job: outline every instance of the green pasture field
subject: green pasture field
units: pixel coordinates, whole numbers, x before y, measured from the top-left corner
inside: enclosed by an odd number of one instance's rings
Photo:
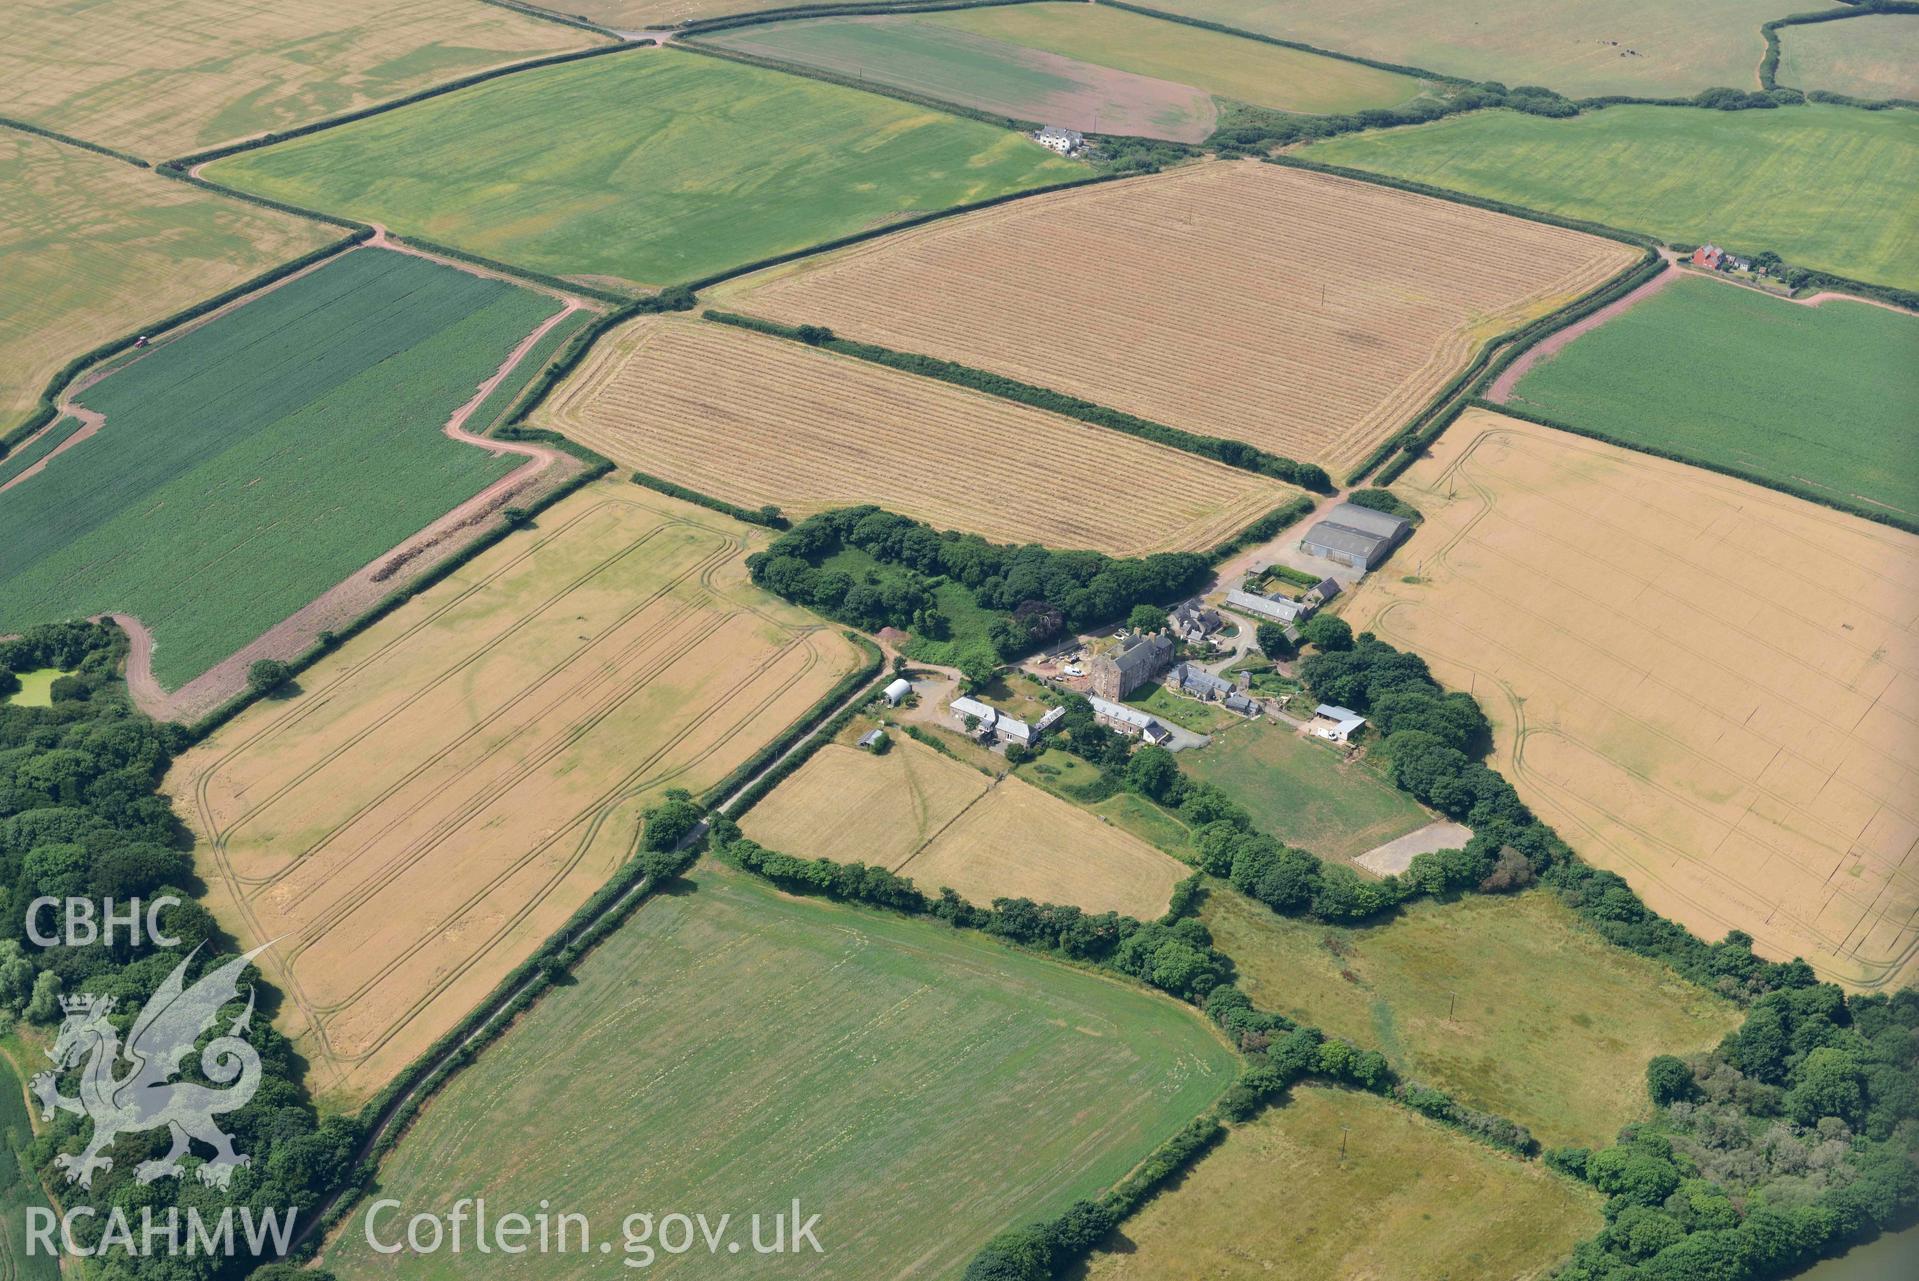
[[[1568,344],[1522,376],[1508,402],[1567,424],[1782,482],[1814,488],[1850,505],[1866,505],[1919,518],[1919,418],[1919,319],[1890,309],[1833,299],[1812,308],[1710,280],[1685,276]]]
[[[217,162],[205,172],[218,181],[299,205],[384,223],[397,231],[560,276],[650,284],[687,281],[923,212],[1089,175],[1087,170],[1010,131],[832,84],[668,48],[617,54],[510,76],[341,127]]]
[[[817,1277],[954,1277],[995,1231],[1055,1215],[1074,1199],[1098,1194],[1214,1100],[1236,1075],[1236,1057],[1193,1011],[1142,990],[931,922],[783,895],[742,873],[706,863],[682,887],[652,899],[432,1101],[379,1171],[380,1195],[423,1207],[484,1195],[490,1213],[533,1212],[542,1198],[584,1215],[616,1245],[612,1267],[551,1255],[505,1261],[441,1254],[398,1261],[373,1254],[355,1217],[325,1258],[342,1281],[402,1274],[415,1279],[619,1276],[617,1224],[632,1210],[731,1212],[741,1233],[751,1212],[818,1211],[824,1254],[798,1270]]]
[[[1101,777],[1097,767],[1059,748],[1046,748],[1031,761],[1017,767],[1014,772],[1021,778],[1095,814],[1106,821],[1184,862],[1194,858],[1190,829],[1178,816],[1136,794],[1124,791],[1096,799],[1088,799],[1088,789],[1097,787]]]
[[[0,316],[0,436],[24,422],[52,377],[74,357],[110,340],[120,338],[340,237],[341,230],[209,193],[110,158],[29,134],[0,129]]]
[[[8,1053],[0,1053],[0,1276],[9,1281],[59,1281],[58,1258],[43,1251],[27,1252],[26,1215],[29,1206],[48,1207],[49,1203],[27,1156],[34,1137],[22,1082]]]
[[[1041,3],[942,11],[923,15],[928,22],[1141,75],[1190,85],[1220,97],[1291,112],[1331,114],[1398,105],[1422,92],[1420,80],[1346,61],[1200,29],[1105,6],[1076,3]]]
[[[1542,1276],[1580,1240],[1602,1228],[1601,1197],[1571,1181],[1473,1142],[1405,1108],[1371,1095],[1322,1087],[1301,1087],[1253,1121],[1233,1128],[1222,1144],[1110,1236],[1081,1275],[1094,1281],[1206,1281],[1266,1277],[1297,1281],[1419,1278],[1423,1281],[1515,1281]]]
[[[155,635],[154,672],[164,686],[183,684],[521,462],[445,438],[439,429],[531,329],[559,306],[552,298],[409,255],[362,248],[347,254],[124,363],[76,399],[106,417],[102,429],[6,493],[0,512],[0,631],[111,610],[138,616]]]
[[[1262,719],[1231,727],[1206,748],[1179,753],[1177,759],[1187,776],[1216,785],[1248,811],[1258,829],[1327,859],[1350,859],[1426,825],[1432,818],[1408,797],[1363,763],[1349,763],[1332,747],[1299,738],[1289,725]]]
[[[1115,134],[1131,134],[1198,142],[1210,133],[1216,117],[1213,96],[1285,111],[1329,113],[1396,105],[1420,94],[1421,81],[1367,66],[1160,20],[1103,5],[1045,3],[985,7],[896,16],[827,18],[740,28],[705,37],[706,42],[905,89],[1015,118]]]
[[[1650,1058],[1662,1053],[1685,1054],[1710,1048],[1742,1021],[1737,1007],[1678,978],[1659,964],[1604,942],[1546,890],[1414,904],[1384,924],[1352,929],[1283,917],[1217,883],[1208,892],[1201,916],[1237,967],[1239,984],[1257,1003],[1384,1053],[1401,1075],[1446,1090],[1468,1106],[1502,1114],[1529,1127],[1543,1145],[1609,1143],[1620,1126],[1650,1113],[1643,1075]]]
[[[1540,84],[1572,97],[1620,94],[1648,97],[1688,95],[1713,85],[1758,89],[1756,69],[1763,47],[1759,26],[1792,10],[1774,0],[1699,0],[1681,5],[1668,0],[1558,0],[1548,5],[1519,0],[1458,0],[1444,5],[1425,0],[1138,0],[1144,6],[1343,53],[1469,79],[1498,81],[1509,85]]]
[[[1919,288],[1919,223],[1909,215],[1919,197],[1919,112],[1898,109],[1874,112],[1826,104],[1734,112],[1651,106],[1617,106],[1560,120],[1500,110],[1469,113],[1424,125],[1341,137],[1311,146],[1303,154],[1313,160],[1391,175],[1690,244],[1709,240],[1747,254],[1771,250],[1793,263],[1861,280],[1910,289]]]
[[[1839,21],[1785,27],[1776,30],[1782,52],[1775,79],[1781,84],[1805,90],[1827,90],[1865,99],[1899,98],[1919,101],[1919,14],[1868,14]]]

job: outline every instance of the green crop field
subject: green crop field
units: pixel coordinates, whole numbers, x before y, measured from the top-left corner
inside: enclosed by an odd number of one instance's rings
[[[80,420],[69,416],[59,419],[0,457],[0,486],[4,486],[45,458],[79,431],[83,425]]]
[[[1529,1127],[1544,1145],[1610,1142],[1619,1126],[1648,1114],[1644,1067],[1658,1053],[1684,1054],[1710,1048],[1741,1022],[1738,1008],[1675,976],[1662,966],[1604,942],[1546,890],[1415,904],[1385,924],[1352,929],[1281,917],[1221,884],[1210,889],[1201,916],[1237,967],[1239,984],[1257,1003],[1384,1053],[1398,1073],[1446,1090],[1470,1106],[1502,1114]]]
[[[1237,1058],[1192,1011],[1143,991],[929,922],[782,895],[734,870],[703,864],[685,888],[648,902],[510,1031],[440,1092],[379,1171],[380,1193],[420,1209],[484,1195],[491,1213],[532,1212],[542,1199],[584,1215],[619,1250],[618,1221],[630,1211],[733,1213],[742,1236],[748,1214],[801,1207],[819,1214],[824,1257],[807,1257],[798,1274],[822,1277],[953,1277],[994,1231],[1056,1214],[1073,1199],[1098,1193],[1209,1104],[1233,1080]],[[357,1214],[325,1259],[343,1281],[403,1274],[413,1279],[574,1277],[602,1271],[565,1256],[379,1258],[366,1246]]]
[[[116,160],[34,136],[0,128],[0,324],[0,436],[23,421],[55,373],[71,358],[111,339],[119,338],[335,239],[340,230],[208,193]]]
[[[0,516],[0,630],[105,611],[133,613],[155,634],[154,673],[169,688],[192,678],[519,463],[446,438],[438,429],[557,302],[547,297],[405,254],[359,249],[155,348],[79,394],[79,403],[106,416],[103,428],[6,493]]]
[[[48,1207],[48,1201],[31,1166],[28,1150],[34,1138],[22,1082],[9,1055],[0,1052],[0,1277],[8,1281],[56,1281],[60,1276],[59,1259],[43,1251],[28,1253],[26,1233],[26,1214],[28,1206]]]
[[[209,178],[294,203],[385,223],[392,229],[554,274],[657,284],[688,280],[927,211],[1088,175],[1088,170],[1006,130],[819,81],[669,49],[622,53],[515,75],[209,166]]]
[[[1379,1097],[1309,1086],[1293,1090],[1283,1104],[1238,1127],[1177,1184],[1123,1224],[1084,1272],[1089,1281],[1222,1281],[1263,1277],[1300,1281],[1419,1278],[1423,1281],[1518,1281],[1541,1276],[1578,1241],[1602,1227],[1599,1196],[1538,1166],[1507,1157]]]
[[[1345,61],[1163,21],[1101,5],[1046,3],[986,7],[894,17],[840,17],[746,27],[705,36],[705,42],[917,92],[993,113],[1112,134],[1129,134],[1198,142],[1211,132],[1217,115],[1213,95],[1281,110],[1322,113],[1395,105],[1421,92],[1419,80]]]
[[[1190,777],[1218,785],[1251,814],[1257,828],[1328,859],[1350,859],[1426,825],[1432,818],[1417,804],[1364,764],[1350,764],[1331,746],[1299,738],[1289,726],[1263,719],[1229,727],[1210,747],[1177,755],[1183,771]]]
[[[1897,98],[1919,101],[1919,14],[1868,14],[1839,21],[1794,26],[1778,29],[1782,57],[1776,74],[1779,83],[1806,90],[1826,90],[1868,99]]]
[[[1812,106],[1732,112],[1649,106],[1621,106],[1556,120],[1501,110],[1470,113],[1421,126],[1341,137],[1310,147],[1305,154],[1314,160],[1397,176],[1652,235],[1680,244],[1710,240],[1748,254],[1771,250],[1793,263],[1900,288],[1919,288],[1919,222],[1909,215],[1919,197],[1919,111]]]
[[[1919,422],[1911,409],[1919,400],[1919,319],[1886,308],[1838,301],[1805,308],[1757,292],[1697,278],[1682,278],[1576,339],[1522,376],[1508,402],[1570,425],[1821,492],[1844,502],[1919,516]]]
[[[1144,6],[1345,53],[1474,80],[1542,84],[1572,97],[1618,94],[1652,97],[1686,95],[1711,86],[1758,88],[1756,67],[1763,48],[1760,25],[1793,10],[1772,0],[1557,0],[1549,5],[1520,0],[1456,0],[1442,5],[1426,0],[1138,0]]]

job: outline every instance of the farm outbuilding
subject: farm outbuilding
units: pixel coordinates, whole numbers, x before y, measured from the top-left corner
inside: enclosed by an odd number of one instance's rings
[[[913,688],[911,682],[902,677],[894,680],[883,690],[883,697],[890,706],[897,706],[900,702],[911,694]]]
[[[1270,597],[1235,589],[1227,593],[1227,605],[1269,619],[1290,623],[1310,613],[1310,609],[1299,602],[1280,597]]]
[[[1299,544],[1302,550],[1350,567],[1370,570],[1386,559],[1411,526],[1405,519],[1348,502],[1339,504],[1309,529]]]
[[[1337,743],[1349,742],[1352,735],[1366,724],[1366,719],[1350,709],[1334,705],[1320,704],[1316,709],[1310,727],[1313,734]]]

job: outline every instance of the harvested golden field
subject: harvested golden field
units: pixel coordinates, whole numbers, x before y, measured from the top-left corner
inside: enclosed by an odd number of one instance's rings
[[[866,503],[1003,542],[1031,542],[1124,555],[1211,547],[1298,492],[1287,485],[1187,453],[980,393],[735,327],[687,319],[642,317],[598,345],[583,366],[540,410],[536,420],[627,465],[747,507],[775,504],[791,515]]]
[[[759,844],[796,856],[881,864],[909,878],[929,895],[949,886],[970,901],[985,905],[998,897],[1022,897],[1153,919],[1165,912],[1173,886],[1191,870],[1138,838],[1065,801],[1009,775],[992,779],[895,731],[893,748],[881,757],[837,743],[826,746],[742,819],[743,831]]]
[[[1354,465],[1426,403],[1486,339],[1568,302],[1637,260],[1639,251],[1616,242],[1381,186],[1252,161],[1207,164],[1021,200],[757,274],[716,292],[726,306],[787,323],[825,325],[848,337],[958,361],[1197,433],[1228,437],[1337,470]]]
[[[342,234],[333,228],[203,191],[113,159],[29,134],[0,129],[0,319],[0,435],[15,426],[31,410],[49,380],[69,359],[106,341],[128,334],[290,259],[319,248]]]
[[[494,65],[606,43],[607,37],[470,0],[115,0],[8,0],[6,41],[0,43],[0,113],[153,159],[171,157],[384,101]]]
[[[364,1098],[444,1033],[571,914],[633,851],[643,808],[668,787],[702,788],[717,781],[807,710],[856,660],[841,636],[747,585],[741,526],[627,484],[594,485],[542,514],[534,531],[509,538],[300,675],[297,696],[260,703],[180,759],[166,783],[198,837],[198,864],[221,922],[248,945],[280,939],[263,960],[287,999],[280,1022],[314,1067],[319,1089],[341,1107]]]
[[[1426,656],[1442,681],[1475,692],[1495,724],[1498,762],[1524,798],[1588,860],[1624,875],[1653,907],[1712,939],[1739,928],[1769,957],[1803,955],[1825,977],[1858,988],[1895,988],[1919,975],[1919,598],[1919,538],[1731,479],[1474,409],[1399,481],[1427,517],[1405,578],[1370,577],[1346,610],[1348,621]]]
[[[676,26],[686,22],[723,17],[775,7],[764,0],[553,0],[538,7],[570,16],[580,17],[612,29],[626,31]]]

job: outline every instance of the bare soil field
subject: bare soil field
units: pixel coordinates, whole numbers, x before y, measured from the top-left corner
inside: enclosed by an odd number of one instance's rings
[[[643,808],[668,786],[699,789],[716,781],[806,710],[856,661],[842,637],[747,585],[740,526],[628,485],[612,483],[585,489],[542,515],[536,529],[490,550],[302,674],[297,695],[259,704],[179,759],[165,784],[198,837],[197,860],[221,923],[249,945],[278,938],[265,967],[287,997],[279,1022],[309,1061],[326,1102],[345,1107],[365,1098],[445,1031],[563,921],[633,851]]]
[[[974,903],[986,904],[998,897],[1022,897],[1153,919],[1164,912],[1173,886],[1191,870],[1147,843],[1012,775],[994,779],[899,734],[891,750],[881,757],[837,743],[826,746],[746,816],[742,824],[746,834],[763,845],[797,856],[881,864],[909,878],[928,894],[949,886]]]
[[[607,37],[471,0],[125,0],[8,0],[6,41],[0,43],[0,113],[153,159],[162,159],[366,106],[491,66],[606,43]]]
[[[1625,875],[1653,907],[1712,939],[1739,928],[1769,957],[1805,956],[1824,977],[1858,988],[1896,988],[1919,972],[1919,662],[1919,538],[1713,474],[1473,409],[1399,482],[1428,518],[1405,578],[1372,576],[1345,610],[1350,622],[1424,655],[1444,682],[1476,693],[1495,724],[1498,762],[1526,799],[1590,861]]]
[[[1562,305],[1633,263],[1638,251],[1617,242],[1367,183],[1250,161],[1200,165],[1018,201],[751,276],[715,292],[716,304],[785,322],[826,325],[848,337],[959,361],[1199,433],[1229,437],[1337,470],[1355,464],[1423,406],[1485,340]]]
[[[871,502],[945,528],[960,528],[1001,542],[1031,542],[1124,555],[1211,547],[1298,492],[1287,485],[1190,454],[980,393],[737,328],[689,319],[642,317],[598,344],[585,363],[539,410],[535,420],[627,465],[748,507],[775,504],[791,515]],[[1126,494],[1124,503],[1097,497]]]

